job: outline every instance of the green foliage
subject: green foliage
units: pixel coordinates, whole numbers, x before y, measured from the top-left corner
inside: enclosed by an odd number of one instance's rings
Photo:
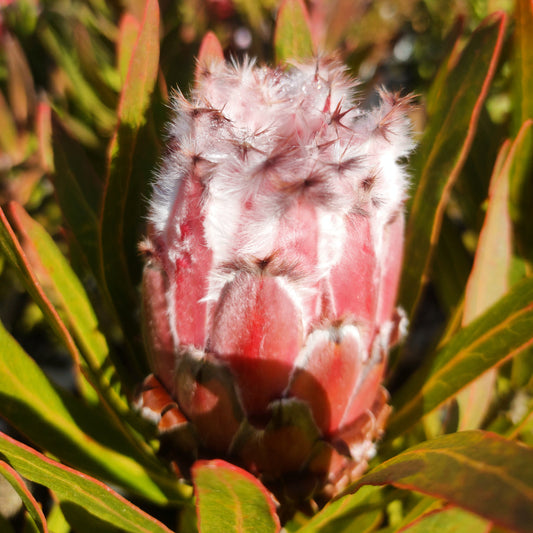
[[[138,284],[142,265],[137,247],[144,232],[146,202],[163,141],[169,91],[178,79],[184,93],[188,92],[204,34],[202,58],[247,54],[278,63],[324,51],[337,51],[361,80],[361,97],[369,97],[371,86],[382,83],[418,93],[419,110],[412,116],[420,142],[409,164],[413,186],[408,210],[405,262],[399,303],[411,314],[409,335],[395,355],[388,380],[394,410],[372,470],[321,509],[311,505],[284,519],[287,532],[367,532],[530,531],[533,520],[533,237],[531,221],[533,181],[532,141],[533,5],[530,0],[516,0],[513,11],[488,13],[486,3],[445,2],[376,2],[364,12],[356,2],[182,0],[176,3],[147,0],[108,3],[100,0],[3,1],[0,18],[0,314],[0,415],[9,425],[0,436],[0,473],[21,497],[24,506],[16,525],[0,515],[0,530],[13,531],[22,522],[25,531],[151,531],[278,531],[280,526],[270,494],[253,476],[223,461],[199,462],[193,467],[192,482],[181,481],[159,450],[154,428],[134,409],[135,392],[149,370],[140,332]],[[72,369],[67,380],[57,384],[53,365],[68,359]],[[21,477],[46,488],[46,498]]]
[[[196,491],[196,497],[198,513],[198,524],[200,531],[207,533],[216,533],[221,530],[228,531],[263,531],[267,533],[274,533],[279,530],[279,520],[276,514],[273,498],[255,477],[230,464],[220,460],[206,462],[198,461],[193,468],[193,481]]]

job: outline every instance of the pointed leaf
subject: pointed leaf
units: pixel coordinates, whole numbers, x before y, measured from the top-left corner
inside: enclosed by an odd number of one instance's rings
[[[525,533],[530,532],[533,521],[533,449],[509,441],[495,434],[479,431],[468,431],[444,436],[415,446],[376,467],[349,488],[347,492],[353,492],[363,485],[383,485],[388,484],[441,498],[466,510],[477,514],[515,532]]]
[[[476,251],[474,263],[466,288],[463,316],[463,325],[466,325],[492,305],[507,292],[509,272],[512,255],[512,231],[509,210],[509,186],[511,165],[515,152],[514,144],[510,151],[507,143],[502,146],[491,180],[486,216],[480,235]],[[459,430],[476,429],[480,426],[493,398],[496,373],[492,370],[472,383],[458,395],[459,411]]]
[[[48,530],[45,517],[40,506],[27,487],[24,481],[17,472],[6,463],[0,460],[0,475],[7,479],[23,501],[25,507],[39,532],[43,533],[47,533]]]
[[[11,33],[5,32],[2,38],[3,55],[7,71],[7,86],[9,102],[15,121],[21,125],[26,123],[28,119],[33,113],[36,99],[33,79],[30,67],[19,42]]]
[[[272,496],[256,478],[247,472],[231,464],[221,460],[197,461],[192,469],[192,476],[196,494],[196,501],[199,529],[200,533],[217,533],[221,531],[229,531],[243,533],[250,531],[259,531],[263,533],[276,532],[280,530],[279,520],[276,514]]]
[[[149,463],[112,424],[100,407],[86,405],[78,398],[61,390],[49,381],[37,365],[5,330],[0,322],[0,414],[12,425],[33,442],[67,463],[123,487],[152,501],[163,504],[183,498],[176,480],[154,461]]]
[[[49,104],[41,101],[37,104],[36,115],[36,131],[38,143],[38,147],[39,161],[41,168],[47,172],[51,172],[53,168],[52,136],[51,113],[51,109]]]
[[[129,65],[139,33],[140,27],[139,21],[135,16],[128,12],[125,12],[120,21],[119,26],[119,33],[117,45],[117,60],[120,77],[123,82],[126,79]]]
[[[387,438],[392,438],[413,425],[425,415],[438,407],[483,373],[498,365],[533,344],[533,278],[528,278],[514,286],[511,291],[471,324],[461,330],[439,349],[433,358],[428,359],[393,397],[394,410],[390,418],[387,431]]]
[[[517,0],[515,5],[514,54],[513,96],[513,119],[514,133],[518,133],[518,131],[524,122],[529,119],[533,119],[533,96],[531,88],[533,87],[533,0]]]
[[[147,372],[146,363],[142,356],[143,351],[139,331],[139,326],[132,311],[138,307],[136,286],[140,279],[140,260],[137,250],[137,244],[140,239],[140,227],[143,222],[148,179],[157,155],[156,143],[150,140],[145,117],[157,76],[159,53],[159,10],[157,0],[146,0],[145,9],[138,36],[131,58],[118,109],[118,125],[109,147],[108,156],[108,169],[102,209],[100,216],[101,271],[107,287],[109,300],[113,305],[123,326],[123,331],[132,356],[130,363],[133,379],[140,380]]]
[[[157,0],[146,0],[144,11],[135,45],[131,54],[125,83],[121,94],[118,112],[118,117],[121,124],[126,125],[133,129],[139,128],[145,121],[145,114],[150,102],[150,96],[153,90],[157,74],[159,57],[159,8]]]
[[[311,34],[309,16],[305,5],[302,0],[284,0],[279,9],[276,24],[274,39],[274,44],[276,63],[280,64],[288,60],[306,59],[314,56],[314,47]]]
[[[44,456],[0,432],[0,456],[23,476],[30,480],[48,487],[53,491],[62,502],[67,502],[80,507],[101,520],[125,531],[133,533],[171,533],[168,528],[99,481],[54,461]]]
[[[415,196],[412,200],[406,232],[405,256],[410,258],[405,265],[401,287],[400,302],[410,313],[415,309],[422,287],[426,282],[432,253],[437,242],[444,211],[451,189],[465,161],[476,130],[478,118],[496,68],[502,45],[506,18],[503,13],[492,13],[475,31],[455,64],[450,70],[442,87],[434,96],[438,101],[431,104],[429,108],[434,110],[434,115],[429,118],[429,124],[417,152],[411,162],[415,170],[414,181]]]
[[[515,142],[508,153],[507,144],[503,145],[500,157],[503,155],[504,162],[502,166],[498,160],[491,181],[485,221],[480,234],[473,267],[466,288],[465,301],[463,315],[463,326],[469,323],[492,305],[507,292],[509,271],[512,253],[511,231],[511,223],[508,206],[509,192],[509,184],[511,165],[516,153],[516,144]]]
[[[224,61],[224,55],[221,43],[213,32],[209,31],[202,40],[198,54],[195,75],[196,80],[198,80],[203,67],[208,66],[214,62]]]

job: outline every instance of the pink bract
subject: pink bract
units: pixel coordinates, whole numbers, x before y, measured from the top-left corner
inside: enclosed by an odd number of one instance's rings
[[[322,59],[275,69],[255,66],[251,60],[240,65],[217,62],[201,69],[189,100],[177,93],[173,100],[175,114],[168,128],[168,147],[154,186],[148,236],[143,246],[147,256],[143,284],[145,334],[154,374],[147,382],[140,402],[145,413],[156,418],[170,454],[184,473],[196,458],[225,457],[258,475],[280,498],[335,494],[362,471],[374,452],[389,410],[382,382],[389,346],[397,340],[402,324],[401,314],[394,309],[402,256],[406,178],[401,161],[413,147],[407,115],[411,100],[380,90],[380,105],[367,111],[354,98],[355,83],[336,60]]]

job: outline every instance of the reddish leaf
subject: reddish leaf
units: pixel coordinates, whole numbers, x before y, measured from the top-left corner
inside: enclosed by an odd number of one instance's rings
[[[224,61],[224,55],[222,46],[214,33],[210,31],[204,37],[200,46],[197,59],[197,64],[195,72],[195,78],[198,79],[203,66],[208,66],[213,62]]]
[[[199,529],[200,533],[218,533],[222,531],[229,531],[243,533],[251,531],[276,532],[280,530],[280,523],[274,507],[273,497],[253,475],[231,464],[221,460],[197,461],[192,469],[192,476],[196,494],[196,501]]]
[[[363,485],[384,485],[388,484],[444,499],[457,506],[481,516],[515,532],[530,533],[533,522],[533,449],[509,441],[497,435],[480,431],[468,431],[444,436],[418,445],[381,464],[349,488],[347,492],[354,492]]]
[[[127,11],[122,17],[119,23],[119,34],[117,44],[117,66],[122,81],[126,80],[129,65],[140,30],[140,24],[138,19]]]
[[[52,139],[51,110],[49,103],[40,101],[37,106],[36,117],[36,130],[38,143],[38,150],[40,166],[46,171],[49,172],[53,170],[53,156],[51,143]]]
[[[47,533],[48,530],[45,517],[39,504],[35,499],[27,487],[24,481],[18,473],[5,462],[0,460],[0,474],[9,481],[9,482],[23,501],[25,507],[39,532],[43,533]]]
[[[172,533],[167,527],[148,514],[132,504],[123,497],[98,480],[74,470],[46,457],[27,446],[15,440],[0,432],[0,456],[23,476],[30,480],[50,488],[62,502],[68,502],[74,505],[82,507],[87,512],[108,523],[127,531],[134,533]]]

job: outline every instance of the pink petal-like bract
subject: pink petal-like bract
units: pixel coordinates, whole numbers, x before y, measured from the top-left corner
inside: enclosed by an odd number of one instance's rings
[[[216,61],[199,71],[189,100],[178,94],[173,97],[174,116],[169,125],[167,151],[157,174],[151,203],[143,285],[144,329],[153,375],[147,380],[140,401],[143,411],[157,420],[166,452],[185,476],[195,458],[223,457],[251,471],[276,493],[277,499],[332,496],[363,471],[382,433],[389,409],[382,384],[388,349],[397,340],[404,319],[395,306],[402,256],[406,178],[401,162],[413,148],[408,117],[410,98],[380,90],[380,104],[367,110],[354,97],[356,83],[337,60],[325,58],[273,69],[247,61],[239,65]]]

